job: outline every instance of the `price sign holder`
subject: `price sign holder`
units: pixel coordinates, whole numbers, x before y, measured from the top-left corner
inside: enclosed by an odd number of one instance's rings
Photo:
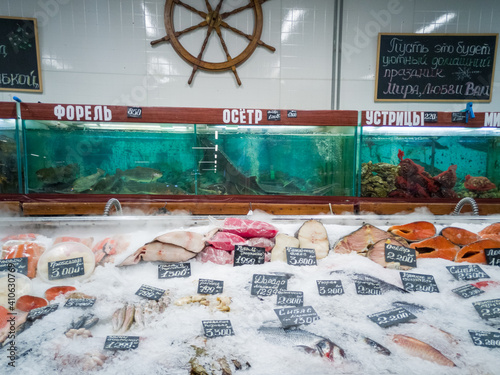
[[[26,257],[20,257],[22,258],[4,259],[0,259],[0,272],[16,272],[25,275],[27,275],[28,271],[28,258]]]
[[[465,285],[454,289],[451,291],[455,293],[464,299],[468,298],[484,293],[484,291],[479,288],[478,288],[471,284],[467,284]]]
[[[317,280],[317,282],[318,292],[320,296],[329,296],[340,295],[344,294],[344,291],[343,286],[341,280]]]
[[[104,349],[111,350],[132,350],[138,348],[140,336],[130,336],[110,335],[112,336],[107,336],[104,345]]]
[[[135,294],[142,297],[146,298],[150,300],[158,300],[164,295],[165,291],[166,290],[158,288],[151,286],[150,286],[143,284],[137,291]]]
[[[408,266],[413,268],[417,268],[416,254],[416,250],[411,248],[389,244],[385,244],[385,261],[389,263],[396,262],[403,266]]]
[[[356,280],[355,283],[356,287],[356,291],[358,295],[381,295],[382,293],[380,286],[381,285],[377,282],[370,281]]]
[[[167,264],[158,264],[158,279],[182,278],[186,278],[191,276],[191,263],[169,263]]]
[[[295,266],[310,266],[317,265],[316,254],[315,249],[307,248],[286,247],[287,264]]]
[[[57,304],[53,304],[46,306],[38,308],[32,310],[28,313],[27,320],[32,321],[47,315],[57,310],[59,306],[59,304],[55,303]]]
[[[75,258],[52,262],[48,262],[48,280],[55,280],[75,277],[84,275],[85,273],[83,257]]]
[[[303,306],[304,302],[304,295],[302,291],[296,291],[278,290],[277,295],[277,300],[276,304],[279,306]]]
[[[479,265],[459,265],[455,266],[446,266],[447,270],[452,274],[455,279],[461,281],[476,280],[482,278],[489,278],[489,275],[486,274]]]
[[[233,266],[254,265],[261,264],[265,263],[265,247],[255,247],[243,245],[235,245]]]
[[[488,265],[496,266],[500,266],[500,248],[487,248],[489,249],[485,249],[485,253]]]
[[[202,323],[205,337],[210,338],[220,337],[227,336],[233,336],[234,332],[230,320],[203,320]]]
[[[500,348],[500,332],[490,331],[483,331],[469,330],[469,333],[473,342],[477,346],[481,346],[491,348]]]
[[[369,315],[367,317],[381,327],[384,328],[402,323],[404,323],[417,318],[414,314],[405,309],[400,307],[401,308],[396,308],[383,311]]]
[[[287,280],[288,280],[286,275],[272,275],[258,274],[254,274],[252,280],[251,295],[260,296],[271,296],[277,294],[278,290],[287,289]]]
[[[224,282],[219,280],[203,279],[199,279],[197,293],[202,294],[219,294],[223,292],[223,286]]]
[[[76,307],[87,308],[92,307],[95,303],[96,299],[94,298],[69,298],[64,305],[64,307]]]
[[[475,302],[472,304],[482,319],[488,320],[500,317],[500,299],[493,299],[491,300],[487,300]]]
[[[405,290],[410,291],[410,292],[415,291],[433,293],[440,293],[436,283],[434,278],[432,275],[416,274],[417,273],[400,272],[400,276]]]
[[[320,319],[316,312],[312,306],[305,306],[301,307],[297,307],[274,309],[274,310],[280,321],[283,327],[288,327],[297,326],[305,324],[310,324],[319,319]]]

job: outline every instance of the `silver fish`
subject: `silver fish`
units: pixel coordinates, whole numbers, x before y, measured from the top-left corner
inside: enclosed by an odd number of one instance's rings
[[[125,317],[126,305],[115,311],[112,317],[112,321],[113,331],[116,332],[123,326],[124,319]]]

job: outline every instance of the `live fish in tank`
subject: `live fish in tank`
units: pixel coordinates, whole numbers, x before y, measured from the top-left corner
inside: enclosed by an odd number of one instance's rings
[[[79,178],[75,180],[71,189],[72,192],[80,193],[91,189],[101,178],[105,173],[105,171],[101,169],[98,168],[96,173],[94,174],[89,175],[80,177]]]
[[[157,180],[163,176],[163,173],[159,170],[151,168],[138,166],[131,169],[126,169],[128,170],[123,171],[119,169],[116,170],[116,175],[126,181],[147,182],[153,182]]]
[[[73,182],[77,177],[80,167],[76,162],[71,164],[54,167],[43,168],[36,171],[36,176],[43,184],[47,185],[51,185],[69,183]]]

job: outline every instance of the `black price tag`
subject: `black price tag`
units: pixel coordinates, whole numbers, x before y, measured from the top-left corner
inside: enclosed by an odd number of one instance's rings
[[[447,266],[448,271],[458,280],[463,281],[480,279],[481,278],[489,278],[489,276],[483,271],[479,265],[458,265],[456,266]]]
[[[301,325],[306,324],[310,324],[315,321],[320,319],[316,312],[312,306],[305,306],[301,307],[297,307],[274,309],[274,310],[280,321],[283,327],[288,327]]]
[[[287,113],[287,117],[290,118],[297,118],[297,111],[295,110],[288,110]]]
[[[59,306],[59,304],[53,304],[51,305],[50,305],[34,309],[30,311],[29,312],[27,318],[28,320],[32,321],[36,319],[47,315],[57,310]]]
[[[139,336],[125,336],[113,335],[111,336],[107,336],[105,342],[104,349],[113,350],[132,350],[138,348],[139,344]]]
[[[182,278],[186,278],[191,276],[191,263],[173,263],[169,264],[158,264],[158,277],[159,279]]]
[[[234,335],[234,333],[230,320],[203,320],[202,323],[205,337],[210,338],[225,336],[230,336]]]
[[[267,110],[267,120],[270,121],[280,121],[281,119],[281,115],[280,110]]]
[[[51,262],[48,263],[48,280],[55,280],[75,277],[80,276],[85,274],[83,257]]]
[[[500,266],[500,248],[488,248],[490,249],[485,249],[485,253],[488,265],[496,266]]]
[[[385,244],[385,261],[390,263],[391,262],[396,262],[403,266],[408,266],[413,268],[417,267],[416,257],[416,253],[415,249],[389,244]]]
[[[482,319],[486,320],[500,317],[500,299],[492,299],[494,300],[489,300],[474,302],[473,305],[476,310]]]
[[[92,307],[95,303],[96,299],[94,298],[89,299],[87,298],[69,298],[64,305],[64,307],[78,307],[85,308]]]
[[[451,291],[457,294],[463,298],[469,298],[485,292],[471,284],[468,284],[454,289]]]
[[[28,271],[28,258],[26,257],[20,257],[22,258],[2,259],[0,261],[0,272],[16,272],[25,275],[27,275]]]
[[[223,292],[223,286],[224,282],[220,280],[202,279],[200,279],[198,285],[197,293],[202,294],[219,294]]]
[[[150,300],[158,300],[164,295],[165,291],[166,290],[150,286],[143,284],[137,291],[135,294],[139,296],[144,297]]]
[[[277,295],[277,300],[276,304],[280,306],[303,306],[304,301],[304,297],[303,292],[299,291],[278,290]]]
[[[384,328],[406,322],[418,318],[407,310],[403,308],[395,308],[393,309],[387,310],[369,315],[368,314],[368,318],[370,319],[381,327]]]
[[[461,122],[465,123],[466,121],[466,112],[452,112],[452,122]]]
[[[127,117],[130,118],[142,118],[142,108],[140,107],[128,107],[127,112]]]
[[[341,280],[317,280],[317,282],[318,292],[320,296],[329,296],[340,295],[344,294],[344,291],[343,286]]]
[[[403,283],[404,289],[411,292],[413,291],[433,293],[439,293],[439,290],[432,275],[417,274],[411,273],[400,272],[400,276]]]
[[[500,348],[500,332],[488,331],[481,331],[469,330],[469,333],[473,342],[477,346],[481,346],[491,348]]]
[[[286,252],[287,262],[289,265],[300,266],[308,266],[317,265],[315,249],[306,248],[286,247]]]
[[[260,264],[264,264],[265,260],[265,248],[261,247],[255,247],[243,245],[235,245],[234,256],[234,260],[233,265],[236,266],[249,265]]]
[[[436,112],[424,112],[424,123],[437,123],[438,121],[438,113]]]
[[[271,296],[277,294],[277,290],[287,289],[287,275],[274,275],[254,274],[252,280],[251,295],[260,296]]]
[[[355,282],[357,294],[362,295],[380,295],[382,294],[381,290],[380,285],[378,282],[366,281],[356,280]]]

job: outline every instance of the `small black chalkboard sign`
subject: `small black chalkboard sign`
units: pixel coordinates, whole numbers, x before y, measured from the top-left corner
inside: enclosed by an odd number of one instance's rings
[[[500,299],[491,299],[493,300],[488,300],[476,302],[472,303],[474,307],[482,319],[489,320],[487,319],[492,319],[500,317]]]
[[[59,304],[55,303],[57,304],[53,304],[46,306],[38,308],[32,310],[28,312],[27,320],[32,321],[47,315],[57,310],[59,306]]]
[[[303,306],[304,302],[304,295],[302,291],[296,291],[278,290],[277,295],[277,300],[276,304],[279,306]]]
[[[96,299],[94,298],[69,298],[64,305],[64,307],[78,307],[85,308],[92,307],[95,303]]]
[[[400,272],[400,276],[403,283],[403,288],[408,291],[412,292],[418,292],[439,293],[439,290],[435,281],[434,277],[431,275],[417,274],[404,272]]]
[[[132,350],[138,348],[140,336],[127,336],[115,335],[111,335],[106,337],[105,343],[104,345],[104,349],[111,350]]]
[[[467,113],[465,112],[452,112],[452,122],[454,122],[465,123],[467,118]]]
[[[424,112],[424,123],[437,123],[438,121],[438,112]]]
[[[270,121],[280,121],[281,119],[281,115],[280,110],[267,110],[267,120]]]
[[[234,333],[230,320],[203,320],[202,323],[205,337],[210,338],[220,337],[225,336],[230,336],[234,335]]]
[[[272,275],[258,274],[254,274],[252,280],[251,291],[251,295],[260,296],[271,296],[277,294],[278,290],[287,289],[287,275]]]
[[[58,261],[48,262],[48,280],[55,280],[75,277],[80,276],[85,274],[84,264],[83,257],[79,257]]]
[[[403,266],[408,266],[414,268],[417,266],[416,257],[416,253],[415,249],[389,244],[385,244],[385,261],[390,263],[391,262],[396,262]]]
[[[379,33],[375,97],[375,101],[463,101],[486,102],[491,101],[498,34],[448,34],[426,33],[405,34]]]
[[[199,279],[197,293],[202,294],[219,294],[223,292],[223,288],[224,282],[220,280],[203,279]]]
[[[252,265],[261,264],[265,264],[265,248],[261,247],[255,247],[243,245],[235,245],[233,266]]]
[[[158,264],[158,277],[159,279],[182,278],[191,277],[191,263],[170,263],[168,264]]]
[[[295,307],[275,309],[274,310],[280,321],[283,327],[288,327],[301,325],[306,324],[310,324],[315,321],[320,319],[316,312],[312,306],[305,306],[301,307]]]
[[[36,18],[25,18],[0,16],[0,90],[7,91],[15,91],[42,92],[42,80],[40,59],[38,43],[37,21]]]
[[[500,248],[488,248],[490,249],[485,249],[485,253],[488,265],[496,266],[500,266]]]
[[[459,265],[457,266],[446,266],[447,270],[454,276],[456,280],[464,281],[471,280],[476,280],[482,278],[489,278],[489,276],[483,271],[479,265]]]
[[[340,295],[344,294],[344,291],[343,286],[341,280],[317,280],[317,282],[318,292],[320,296],[329,296]]]
[[[451,291],[457,294],[461,297],[465,299],[468,298],[484,293],[485,292],[471,284],[467,284],[465,285],[454,289]]]
[[[148,298],[146,299],[153,300],[158,300],[164,295],[165,291],[166,290],[147,285],[143,284],[137,291],[135,294],[141,297]]]
[[[289,265],[300,266],[308,266],[317,265],[315,249],[310,248],[306,248],[286,247],[286,252],[287,262]]]
[[[140,107],[128,107],[127,110],[127,117],[130,118],[142,118],[142,108]]]
[[[28,269],[28,258],[26,257],[20,257],[22,258],[5,259],[1,259],[0,262],[0,272],[4,272],[4,271],[20,273],[20,274],[27,275]]]
[[[368,314],[368,318],[370,319],[381,327],[384,328],[406,322],[418,318],[407,310],[400,307],[401,308],[396,308],[383,311],[369,315]]]
[[[356,291],[358,295],[380,295],[382,294],[380,286],[380,284],[376,282],[371,281],[367,281],[357,280],[355,282],[356,287]]]
[[[500,348],[500,332],[490,331],[483,331],[469,330],[469,333],[473,342],[477,346],[481,346],[491,348]]]

